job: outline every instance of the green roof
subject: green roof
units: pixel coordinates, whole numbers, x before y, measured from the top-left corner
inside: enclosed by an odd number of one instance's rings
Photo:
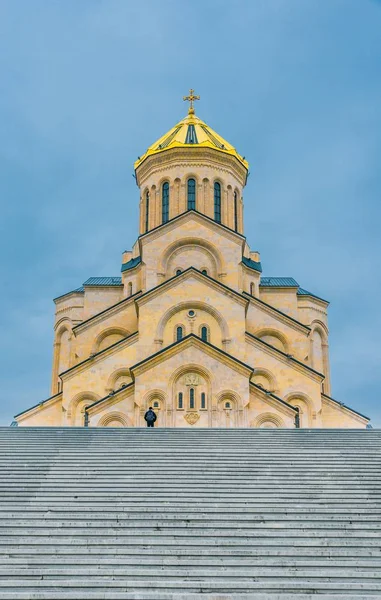
[[[141,263],[141,257],[139,256],[135,258],[133,258],[127,262],[122,264],[121,271],[122,272],[131,269],[135,267]]]
[[[265,287],[299,287],[299,285],[294,278],[290,277],[262,277],[261,279],[260,286]]]
[[[84,282],[83,286],[121,286],[122,282],[121,277],[90,277],[89,279]]]
[[[242,256],[242,263],[249,268],[250,268],[259,272],[262,272],[262,267],[260,262],[252,260],[252,259]]]

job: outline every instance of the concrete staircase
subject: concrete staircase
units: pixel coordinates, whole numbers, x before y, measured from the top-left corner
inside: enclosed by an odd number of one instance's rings
[[[334,600],[381,599],[381,430],[176,429],[46,428],[0,428],[0,599],[12,599],[91,599],[190,600],[202,597],[206,600]]]

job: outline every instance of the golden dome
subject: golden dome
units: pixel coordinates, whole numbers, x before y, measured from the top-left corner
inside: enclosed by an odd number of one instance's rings
[[[135,169],[139,167],[145,159],[150,156],[155,155],[173,148],[188,148],[191,146],[202,148],[210,148],[229,155],[234,156],[248,171],[249,165],[245,158],[238,154],[235,148],[213,130],[204,122],[194,114],[194,109],[191,107],[189,114],[169,131],[148,148],[144,155],[138,158],[134,165]]]

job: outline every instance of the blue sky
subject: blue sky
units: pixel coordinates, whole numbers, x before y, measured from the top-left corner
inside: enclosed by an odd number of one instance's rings
[[[54,305],[51,299],[82,284],[89,276],[119,275],[121,252],[131,247],[137,236],[138,190],[132,176],[134,159],[187,112],[182,97],[192,86],[201,97],[196,113],[233,144],[250,161],[251,173],[245,195],[245,231],[251,248],[260,250],[265,276],[292,276],[304,287],[330,300],[330,346],[333,396],[372,417],[373,426],[381,427],[380,199],[381,193],[381,3],[374,0],[146,0],[139,3],[125,0],[0,0],[0,183],[1,307],[0,424],[9,424],[14,414],[49,396]]]

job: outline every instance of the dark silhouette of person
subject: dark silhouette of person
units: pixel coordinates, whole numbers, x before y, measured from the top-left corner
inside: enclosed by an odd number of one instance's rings
[[[157,417],[152,407],[149,407],[148,411],[145,414],[144,419],[146,420],[147,426],[148,427],[154,427],[154,424],[157,418]]]

